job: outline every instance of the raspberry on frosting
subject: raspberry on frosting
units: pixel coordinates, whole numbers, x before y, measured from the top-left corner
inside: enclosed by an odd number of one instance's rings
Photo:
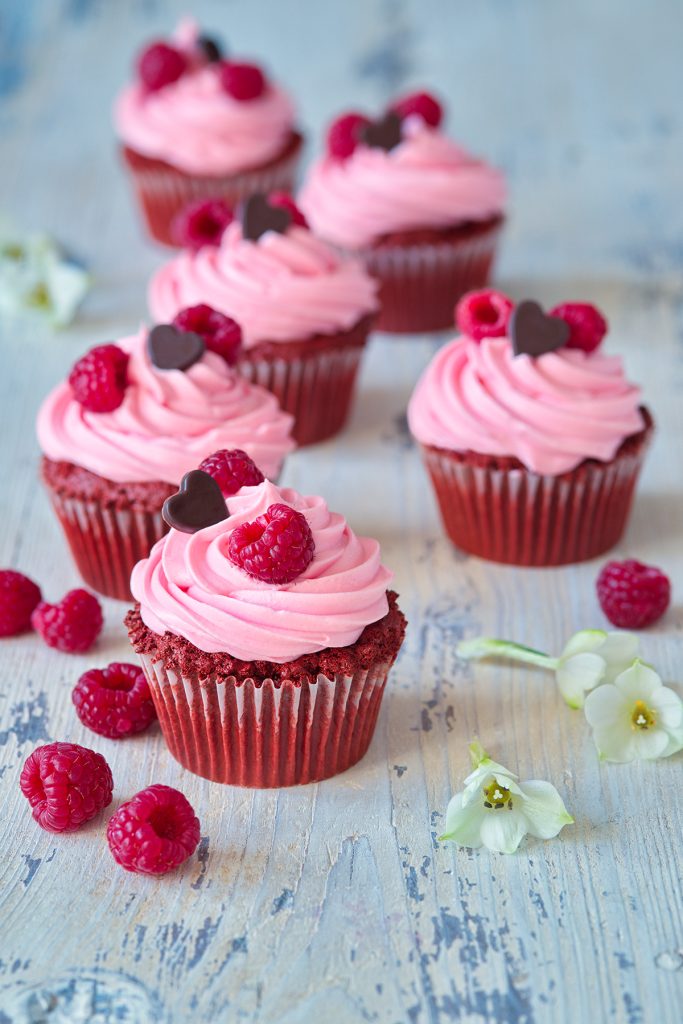
[[[238,359],[242,345],[242,330],[234,319],[203,303],[179,311],[173,319],[173,325],[185,332],[192,332],[201,336],[208,350],[218,353],[229,366],[234,366]]]
[[[296,204],[292,196],[287,192],[277,191],[269,194],[268,201],[271,206],[277,207],[285,210],[291,214],[292,223],[301,227],[307,228],[308,226],[305,216]]]
[[[512,301],[501,292],[489,289],[468,292],[457,302],[455,314],[456,325],[463,334],[477,341],[489,337],[501,337],[506,335],[510,316],[514,307]]]
[[[352,155],[360,141],[361,130],[370,122],[366,116],[356,112],[349,112],[338,117],[330,126],[327,133],[327,149],[330,155],[342,160],[346,159]]]
[[[417,92],[409,95],[393,103],[391,107],[403,120],[412,115],[419,115],[425,123],[431,127],[439,127],[443,118],[443,110],[441,104],[430,94],[426,92]]]
[[[255,65],[247,63],[235,63],[226,61],[221,64],[220,71],[221,84],[226,93],[238,101],[245,102],[256,99],[263,95],[267,86],[266,78],[260,68]]]
[[[264,481],[264,476],[250,457],[241,449],[227,450],[223,449],[215,452],[200,463],[199,469],[213,477],[218,484],[224,496],[229,496],[236,493],[244,486],[255,486]]]
[[[96,413],[112,412],[123,403],[127,382],[128,356],[115,344],[106,344],[93,348],[74,365],[69,377],[69,382],[75,398],[83,408]]]
[[[138,72],[140,79],[148,91],[156,91],[174,83],[184,74],[188,67],[187,60],[181,51],[162,41],[149,45],[140,56],[138,63]]]
[[[219,245],[225,229],[233,221],[233,212],[231,206],[222,198],[213,198],[211,199],[202,199],[192,202],[177,214],[173,221],[171,232],[177,244],[192,251],[197,251],[206,245],[215,246]]]
[[[598,348],[607,332],[608,328],[607,322],[598,309],[589,303],[563,303],[551,310],[550,315],[564,320],[570,326],[570,336],[566,347],[580,349],[588,354]]]
[[[315,543],[309,526],[303,514],[285,504],[279,503],[269,506],[265,514],[253,521],[245,523],[235,529],[229,538],[229,553],[232,561],[250,575],[264,582],[281,585],[291,583],[304,572],[314,557]]]

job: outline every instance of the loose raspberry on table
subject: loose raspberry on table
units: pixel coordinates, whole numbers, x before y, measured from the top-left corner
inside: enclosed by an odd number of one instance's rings
[[[107,344],[91,348],[73,367],[69,376],[69,383],[75,399],[83,408],[96,413],[114,412],[123,402],[127,385],[127,369],[129,357],[124,351],[114,344]]]
[[[359,143],[361,130],[370,121],[363,114],[351,112],[338,117],[328,128],[326,143],[328,153],[332,156],[342,160],[351,156]]]
[[[171,229],[172,236],[178,245],[195,252],[207,245],[218,246],[227,227],[233,221],[233,212],[231,206],[222,198],[196,200],[184,207],[174,218]]]
[[[14,636],[31,629],[31,615],[42,598],[41,592],[38,586],[26,576],[15,570],[0,570],[0,637]]]
[[[277,503],[270,506],[265,513],[252,522],[245,523],[237,527],[230,536],[228,547],[230,559],[248,574],[266,583],[279,584],[290,583],[304,572],[314,557],[315,545],[312,533],[304,515],[288,505]]]
[[[179,50],[164,42],[156,42],[147,47],[140,56],[138,63],[138,75],[148,91],[156,91],[177,81],[185,72],[188,66],[186,58]]]
[[[308,224],[303,213],[296,204],[292,196],[285,192],[279,191],[271,193],[268,197],[268,202],[270,206],[277,207],[287,210],[291,215],[293,224],[306,228]]]
[[[392,104],[392,110],[399,114],[402,120],[412,115],[419,115],[427,125],[438,128],[443,118],[443,110],[441,104],[430,94],[426,92],[417,92],[409,95]]]
[[[191,805],[184,795],[172,787],[158,784],[146,788],[120,807],[111,818],[107,827],[107,839],[115,861],[128,871],[145,874],[160,875],[176,868],[192,855],[200,840],[200,824]]]
[[[35,749],[25,761],[20,778],[20,788],[32,807],[32,816],[43,829],[53,832],[73,832],[111,803],[113,788],[112,772],[101,754],[76,744],[63,742],[54,742]]]
[[[259,97],[266,91],[266,79],[261,69],[254,65],[246,63],[223,62],[220,69],[221,84],[224,91],[239,101],[250,101]]]
[[[103,616],[100,603],[94,596],[84,589],[74,589],[66,594],[58,604],[51,604],[44,602],[39,603],[32,614],[31,623],[49,646],[68,653],[83,653],[92,647],[103,628]]]
[[[201,304],[181,310],[173,320],[173,325],[183,331],[195,333],[201,336],[206,345],[207,349],[220,355],[228,365],[234,366],[238,359],[242,345],[242,330],[235,320],[205,304]]]
[[[563,303],[551,310],[549,315],[563,319],[570,326],[570,337],[565,347],[580,349],[588,354],[598,348],[608,330],[608,323],[597,308],[587,303]]]
[[[487,338],[506,336],[509,320],[514,307],[512,301],[501,292],[489,289],[467,292],[457,303],[455,314],[456,325],[462,333],[477,341]]]
[[[91,669],[81,676],[72,692],[72,699],[81,722],[98,734],[113,739],[117,739],[139,733],[147,729],[157,716],[146,677],[141,667],[127,663],[112,663],[103,669]]]
[[[215,452],[204,460],[198,468],[213,477],[220,487],[223,495],[227,497],[236,493],[244,486],[256,486],[265,480],[264,476],[247,453],[239,449],[229,450],[223,449]]]
[[[596,585],[599,602],[604,613],[612,624],[623,629],[639,629],[653,624],[664,614],[670,603],[671,587],[669,578],[658,568],[646,565],[636,560],[630,559],[620,562],[608,562],[599,573]]]

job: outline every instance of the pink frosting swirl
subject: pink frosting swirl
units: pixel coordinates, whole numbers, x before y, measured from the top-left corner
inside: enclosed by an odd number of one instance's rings
[[[408,118],[404,127],[404,140],[390,151],[360,145],[349,159],[344,161],[328,156],[321,158],[311,167],[299,198],[300,205],[313,231],[336,245],[350,249],[360,249],[371,244],[384,235],[396,231],[426,228],[443,228],[467,221],[480,221],[501,213],[505,200],[505,187],[501,172],[475,159],[438,131],[428,127],[418,118]]]
[[[516,456],[529,470],[542,474],[557,475],[574,468],[587,458],[610,461],[624,440],[644,428],[640,406],[640,390],[625,380],[621,358],[597,351],[587,354],[580,350],[564,348],[533,358],[525,354],[515,356],[508,338],[484,339],[480,344],[462,335],[440,349],[421,377],[409,402],[408,419],[411,432],[421,443],[457,451],[469,451],[496,456]]]
[[[174,43],[186,52],[193,67],[175,82],[150,94],[137,82],[124,88],[115,102],[114,119],[119,136],[124,143],[145,156],[163,160],[188,173],[206,176],[230,174],[262,166],[277,156],[285,147],[293,130],[295,109],[288,95],[271,81],[262,96],[249,101],[237,101],[222,88],[217,64],[196,64],[197,29],[192,22],[179,26]]]
[[[356,536],[341,515],[330,512],[323,498],[304,496],[266,481],[255,487],[246,487],[227,500],[228,519],[191,535],[171,530],[133,570],[131,585],[133,595],[140,603],[142,620],[157,635],[169,631],[184,638],[207,653],[225,652],[242,660],[263,660],[282,663],[331,647],[345,647],[355,642],[365,627],[383,617],[388,611],[386,591],[393,575],[381,564],[378,541]],[[228,551],[229,536],[236,527],[266,512],[271,504],[284,502],[305,515],[315,540],[315,555],[305,572],[290,584],[278,586],[253,579],[229,559]]]
[[[377,308],[377,284],[357,261],[342,257],[307,229],[294,225],[282,234],[269,230],[256,242],[243,239],[240,223],[233,222],[226,231],[219,247],[205,246],[196,253],[183,252],[160,268],[152,277],[148,291],[148,301],[153,317],[160,321],[171,320],[181,308],[203,302],[233,317],[242,327],[244,344],[246,349],[264,341],[287,341],[348,330],[364,316]]]
[[[253,385],[230,368],[220,356],[208,351],[186,371],[157,369],[150,360],[146,342],[147,332],[142,329],[138,335],[115,342],[120,348],[129,353],[128,384],[122,405],[111,413],[89,413],[74,398],[68,382],[61,383],[47,396],[38,413],[37,432],[42,449],[50,459],[69,461],[116,482],[164,481],[176,485],[185,473],[219,448],[240,448],[248,452],[266,476],[277,477],[285,455],[295,447],[290,435],[293,418],[279,408],[276,398],[260,386]]]

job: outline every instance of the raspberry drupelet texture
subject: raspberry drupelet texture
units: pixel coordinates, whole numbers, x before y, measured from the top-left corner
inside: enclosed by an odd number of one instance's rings
[[[658,568],[646,565],[636,560],[631,559],[620,562],[608,562],[599,573],[596,585],[599,602],[604,613],[611,623],[621,629],[640,629],[652,624],[662,617],[670,604],[671,588],[669,578]]]
[[[291,215],[293,224],[306,228],[308,225],[305,217],[303,213],[296,204],[292,196],[286,192],[280,191],[272,192],[268,197],[269,206],[278,207],[287,210]]]
[[[236,493],[244,486],[254,486],[260,484],[265,478],[252,459],[243,451],[239,449],[230,450],[222,449],[215,452],[204,460],[198,468],[211,476],[219,485],[223,494],[227,497]]]
[[[181,210],[174,218],[171,230],[174,239],[178,245],[195,252],[205,246],[218,246],[225,230],[234,218],[232,208],[224,199],[218,198],[195,200]]]
[[[290,583],[304,572],[314,557],[315,545],[312,533],[304,515],[287,505],[278,503],[270,506],[265,513],[252,522],[244,523],[236,528],[230,536],[228,549],[231,560],[251,576],[264,582],[279,585]]]
[[[339,117],[331,124],[328,130],[326,142],[328,153],[335,158],[343,160],[351,156],[357,147],[362,127],[369,123],[367,118],[360,113],[350,112]]]
[[[608,328],[607,322],[597,308],[587,303],[564,303],[553,308],[548,315],[563,319],[570,326],[570,336],[566,347],[581,349],[588,354],[598,348],[607,332]]]
[[[222,88],[231,96],[238,101],[248,101],[256,99],[266,91],[266,79],[261,69],[254,65],[246,63],[223,62],[220,72]]]
[[[83,653],[92,647],[100,633],[103,625],[103,616],[100,603],[93,595],[83,589],[76,589],[67,593],[58,604],[39,603],[32,614],[31,621],[33,628],[37,630],[47,645],[67,653]]]
[[[177,49],[164,42],[156,42],[147,47],[140,56],[138,63],[138,72],[140,79],[148,91],[156,91],[178,80],[185,72],[187,68],[187,61],[184,55]]]
[[[111,412],[118,408],[123,402],[127,385],[127,375],[128,355],[114,344],[105,344],[92,349],[76,362],[69,376],[69,384],[77,402],[88,411],[99,413]]]
[[[510,316],[514,307],[512,301],[501,292],[489,289],[468,292],[457,303],[455,314],[456,324],[462,333],[477,341],[487,338],[506,336]]]
[[[440,103],[430,94],[426,92],[419,92],[408,95],[392,105],[392,109],[400,116],[402,120],[412,115],[419,115],[427,125],[438,128],[443,118],[443,111]]]
[[[91,669],[81,676],[72,692],[72,698],[79,720],[94,732],[112,739],[119,739],[145,731],[157,717],[147,681],[143,671],[139,666],[127,663],[112,663],[103,669]]]
[[[120,807],[111,818],[107,827],[107,839],[113,856],[117,863],[129,871],[142,874],[161,875],[176,868],[192,855],[200,840],[200,824],[192,807],[184,795],[174,788],[158,784],[146,788]]]
[[[58,833],[76,830],[110,804],[112,799],[113,783],[111,771],[103,756],[89,749],[73,743],[55,742],[37,748],[25,761],[20,778],[20,788],[32,807],[33,818],[45,830]]]
[[[9,569],[0,571],[0,637],[14,636],[31,629],[31,617],[34,610],[41,600],[41,592],[38,586],[30,579],[21,573]]]
[[[198,334],[202,337],[208,350],[216,353],[222,357],[228,365],[234,366],[238,359],[242,345],[242,330],[235,320],[205,304],[199,304],[179,311],[172,323],[181,330]]]

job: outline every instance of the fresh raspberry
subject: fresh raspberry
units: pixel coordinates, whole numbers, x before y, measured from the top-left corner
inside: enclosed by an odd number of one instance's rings
[[[173,324],[181,330],[198,334],[202,337],[208,349],[220,355],[231,366],[236,364],[242,345],[242,330],[235,320],[205,304],[200,304],[182,310],[174,317]]]
[[[182,247],[196,252],[204,246],[219,246],[226,227],[233,221],[233,211],[229,204],[220,198],[197,200],[189,204],[176,215],[172,223],[171,231],[174,241]]]
[[[0,637],[14,636],[26,631],[31,628],[31,615],[42,598],[40,589],[34,582],[24,575],[13,570],[0,570]]]
[[[101,631],[103,624],[102,610],[99,601],[85,589],[74,589],[66,594],[59,603],[53,605],[46,602],[39,603],[32,614],[31,624],[40,634],[47,645],[67,653],[82,653],[88,650],[95,642]]]
[[[157,717],[147,681],[143,671],[139,666],[127,663],[112,663],[103,669],[91,669],[81,676],[72,692],[72,699],[81,722],[98,734],[115,740],[144,731]]]
[[[588,354],[598,348],[608,330],[608,323],[597,308],[587,303],[563,303],[552,309],[549,315],[563,319],[570,325],[570,337],[565,347],[580,349]]]
[[[141,791],[117,810],[107,825],[107,839],[115,861],[128,871],[144,874],[161,875],[177,867],[190,857],[198,845],[200,837],[200,824],[191,805],[182,793],[168,785],[155,784]]]
[[[328,153],[332,156],[342,160],[351,156],[359,143],[361,129],[369,123],[368,118],[361,114],[354,112],[350,112],[337,118],[329,127],[326,141]]]
[[[220,69],[220,74],[222,89],[238,101],[249,101],[258,98],[266,91],[266,80],[264,74],[257,66],[246,63],[223,62]]]
[[[244,486],[254,486],[260,484],[265,478],[252,459],[243,451],[239,449],[229,450],[222,449],[213,453],[200,464],[199,469],[210,475],[219,485],[224,496],[228,497],[234,494]]]
[[[148,91],[156,91],[176,81],[183,75],[187,68],[187,61],[185,56],[177,49],[164,42],[157,42],[145,48],[138,61],[138,75]]]
[[[432,127],[438,127],[443,119],[443,110],[440,103],[430,94],[426,92],[420,92],[411,94],[394,103],[391,109],[399,114],[400,118],[403,120],[412,115],[419,115],[426,124]]]
[[[97,413],[111,412],[120,407],[124,399],[127,382],[128,355],[114,344],[105,344],[92,349],[76,362],[69,376],[69,382],[75,399],[86,410]]]
[[[66,832],[76,830],[110,804],[112,799],[113,781],[109,765],[101,754],[76,744],[63,742],[54,742],[37,748],[25,761],[20,778],[20,788],[32,807],[32,816],[42,828],[51,832]]]
[[[455,312],[456,324],[461,333],[477,341],[487,338],[504,336],[507,332],[509,319],[513,309],[513,303],[507,296],[498,291],[485,289],[466,293],[457,304]]]
[[[252,522],[243,523],[232,532],[229,541],[229,555],[232,561],[250,575],[264,582],[275,584],[288,584],[304,572],[314,557],[315,545],[312,533],[304,515],[287,505],[278,503],[270,506],[265,513]]]
[[[600,572],[596,583],[598,598],[603,612],[612,624],[623,629],[639,629],[650,625],[658,620],[664,614],[670,603],[671,588],[669,578],[658,568],[646,565],[636,560],[630,559],[621,562],[608,562]]]
[[[285,192],[280,191],[271,193],[268,197],[268,202],[271,207],[278,207],[286,210],[292,215],[292,223],[305,228],[309,226],[303,213],[296,204],[292,196]]]

